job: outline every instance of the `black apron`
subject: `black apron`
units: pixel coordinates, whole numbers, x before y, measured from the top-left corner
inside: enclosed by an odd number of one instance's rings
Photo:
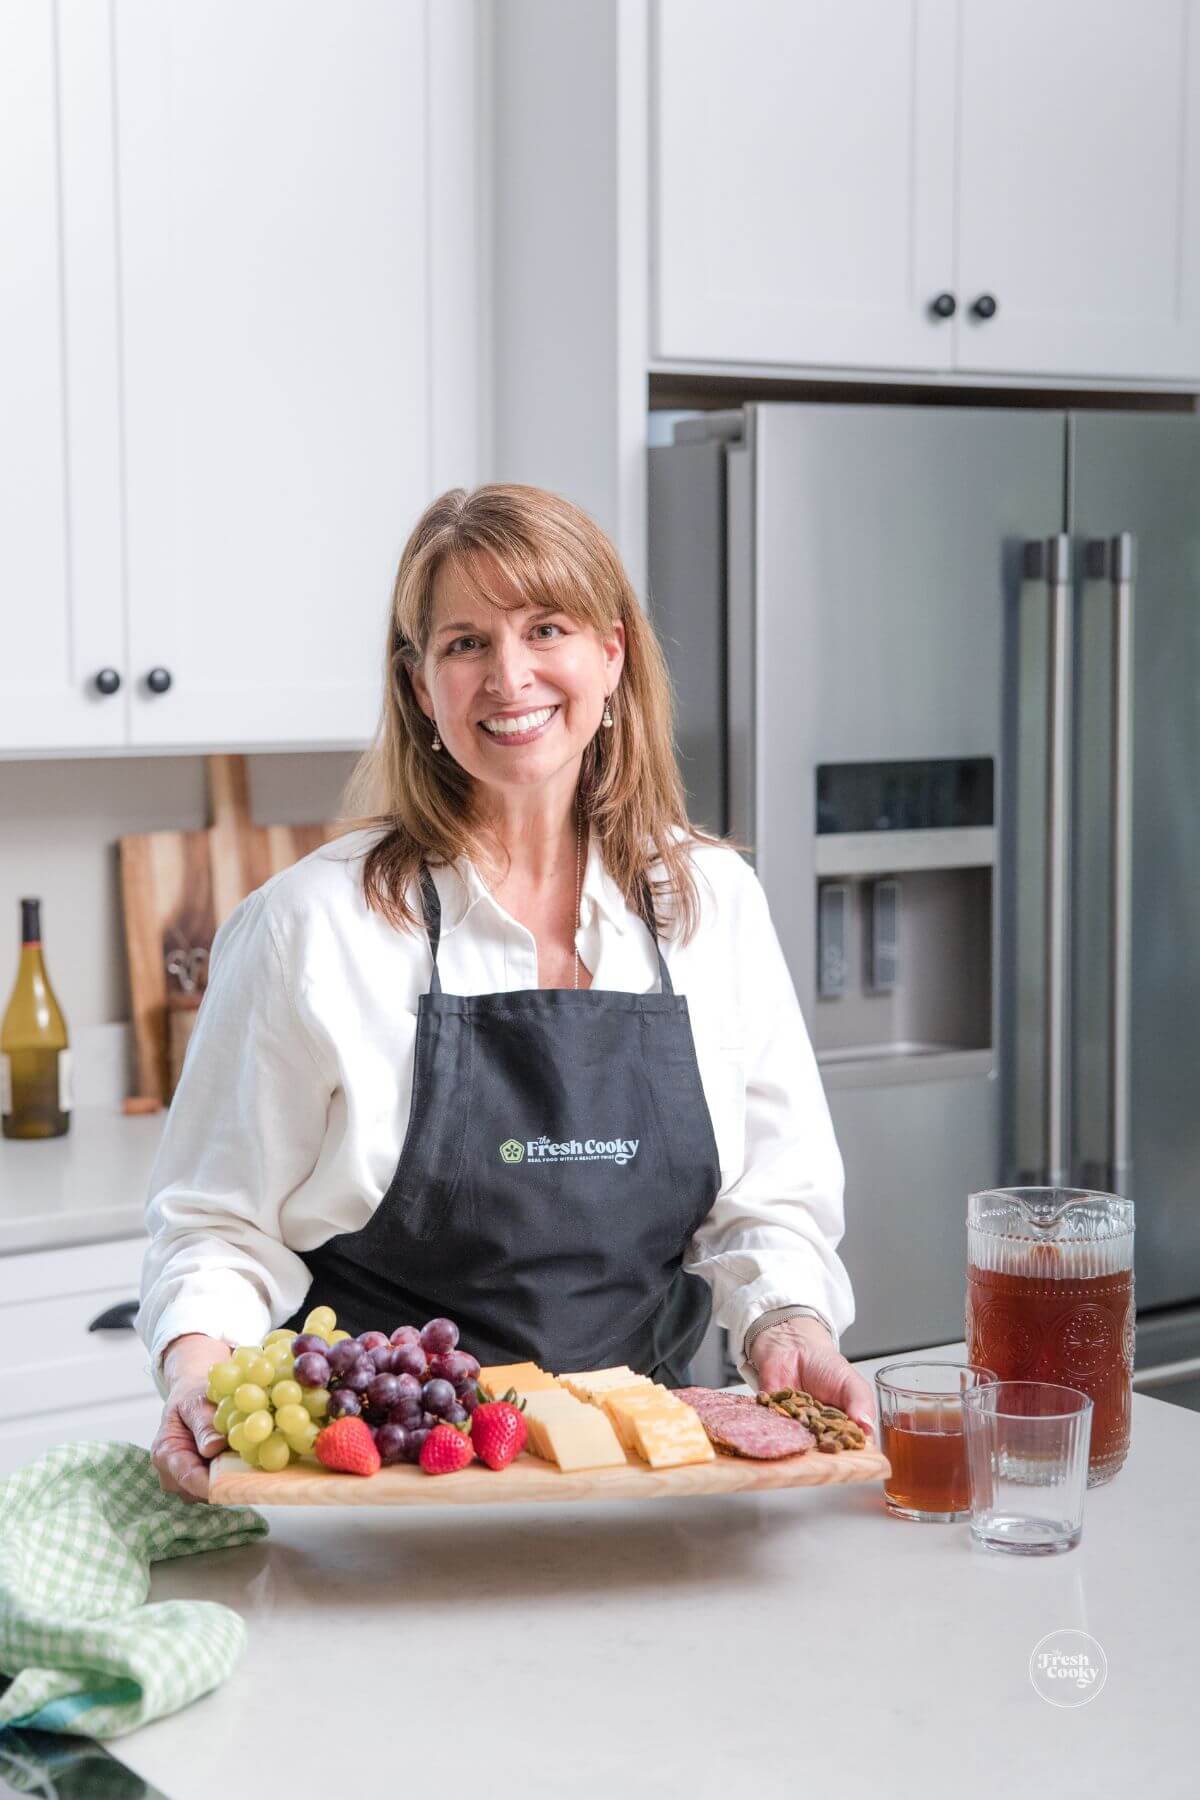
[[[287,1324],[297,1329],[312,1306],[329,1304],[351,1334],[449,1315],[460,1327],[460,1340],[484,1365],[530,1359],[557,1373],[623,1364],[673,1385],[683,1385],[711,1313],[708,1285],[681,1268],[683,1252],[715,1201],[721,1183],[717,1148],[699,1073],[685,997],[675,995],[655,932],[661,992],[538,989],[469,996],[443,994],[437,966],[441,906],[430,874],[423,868],[420,894],[433,957],[430,990],[419,1001],[410,1119],[398,1166],[376,1212],[361,1230],[336,1236],[304,1257],[313,1279],[304,1304]],[[654,931],[648,892],[645,918]]]

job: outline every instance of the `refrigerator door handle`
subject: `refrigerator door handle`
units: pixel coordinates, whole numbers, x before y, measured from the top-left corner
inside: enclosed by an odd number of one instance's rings
[[[1132,1173],[1130,1135],[1131,1095],[1130,1075],[1131,1029],[1133,689],[1132,681],[1133,615],[1136,572],[1136,539],[1128,530],[1112,538],[1109,548],[1113,611],[1112,702],[1112,806],[1110,993],[1110,1179],[1113,1192],[1129,1198]]]
[[[1064,532],[1047,539],[1045,565],[1049,619],[1046,829],[1045,1059],[1046,1083],[1045,1126],[1045,1179],[1050,1186],[1064,1186],[1070,1181],[1069,1057],[1070,993],[1070,848],[1072,809],[1072,746],[1074,639],[1074,608],[1071,538]]]

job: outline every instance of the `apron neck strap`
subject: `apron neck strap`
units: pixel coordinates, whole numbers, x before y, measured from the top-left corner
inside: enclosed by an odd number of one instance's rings
[[[425,924],[429,939],[432,961],[430,993],[439,995],[442,991],[437,959],[441,928],[441,908],[436,888],[427,865],[422,864],[420,874],[420,891]],[[652,937],[658,963],[661,992],[670,995],[674,993],[670,975],[662,953],[654,917],[653,902],[648,882],[643,878],[641,915]]]

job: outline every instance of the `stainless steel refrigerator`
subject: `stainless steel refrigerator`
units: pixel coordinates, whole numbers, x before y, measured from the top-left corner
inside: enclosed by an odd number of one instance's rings
[[[842,1347],[856,1357],[962,1336],[967,1192],[1016,1181],[1109,1187],[1135,1198],[1139,1364],[1200,1368],[1200,418],[1111,412],[778,403],[686,418],[650,457],[650,611],[665,641],[679,700],[679,736],[693,814],[745,844],[762,879],[821,1065],[847,1172],[845,1259],[855,1286],[858,1316]]]

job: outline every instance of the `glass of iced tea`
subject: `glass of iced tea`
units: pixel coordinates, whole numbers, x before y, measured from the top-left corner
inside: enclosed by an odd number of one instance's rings
[[[883,1486],[887,1508],[899,1517],[924,1522],[961,1522],[970,1517],[970,1493],[964,1439],[962,1396],[966,1391],[998,1379],[987,1367],[936,1360],[906,1361],[887,1364],[875,1371],[881,1447],[892,1469]]]

